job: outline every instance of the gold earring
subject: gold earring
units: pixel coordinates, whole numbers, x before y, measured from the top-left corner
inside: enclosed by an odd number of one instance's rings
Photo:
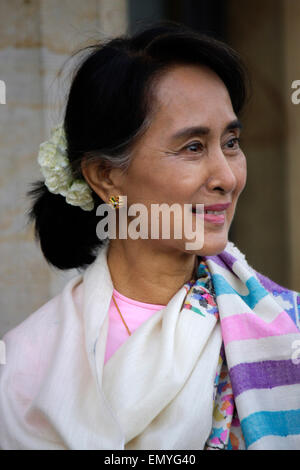
[[[122,207],[122,196],[111,196],[109,199],[109,204],[113,206],[112,207],[116,209],[120,207],[121,205]]]

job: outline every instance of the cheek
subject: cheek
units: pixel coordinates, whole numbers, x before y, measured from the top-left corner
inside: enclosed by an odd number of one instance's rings
[[[142,156],[137,156],[130,166],[126,183],[129,188],[132,188],[132,186],[142,185],[149,188],[158,186],[162,184],[163,178],[162,170],[161,165],[159,165],[155,156],[150,155],[146,153]]]
[[[236,178],[236,182],[237,182],[235,191],[236,195],[237,198],[243,190],[246,184],[247,176],[247,170],[246,159],[244,155],[244,153],[242,157],[239,161],[235,166],[234,171]]]
[[[162,202],[170,203],[175,202],[189,198],[190,188],[194,188],[195,172],[191,171],[184,165],[179,165],[174,162],[167,163],[158,163],[153,158],[149,166],[150,158],[147,162],[145,159],[145,166],[139,163],[132,167],[124,181],[123,187],[127,194],[132,196],[133,199],[149,201]]]

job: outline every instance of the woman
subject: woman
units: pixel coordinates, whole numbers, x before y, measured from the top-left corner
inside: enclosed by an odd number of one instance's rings
[[[275,284],[251,268],[240,251],[228,241],[228,233],[239,197],[246,183],[246,160],[239,143],[241,128],[239,117],[247,96],[247,76],[239,56],[225,44],[195,33],[180,25],[169,24],[151,27],[131,37],[116,38],[103,45],[95,45],[76,71],[68,98],[63,126],[57,128],[48,142],[41,145],[39,159],[44,179],[34,192],[35,200],[32,213],[43,252],[48,262],[61,269],[82,268],[82,273],[68,283],[62,292],[6,335],[7,364],[2,367],[0,383],[1,448],[10,449],[300,449],[300,366],[295,355],[295,346],[300,339],[297,294]],[[200,219],[204,221],[203,244],[188,248],[186,231],[177,239],[172,230],[184,223],[177,214],[171,221],[171,236],[148,237],[155,219],[149,217],[156,204],[179,204],[180,209],[189,208],[194,235]],[[117,223],[116,236],[106,240],[98,225],[105,220],[97,210],[105,203],[110,204],[114,211],[109,220]],[[137,214],[129,208],[138,203],[145,209],[146,219],[139,219],[140,236],[123,236]],[[124,195],[127,202],[124,226]]]

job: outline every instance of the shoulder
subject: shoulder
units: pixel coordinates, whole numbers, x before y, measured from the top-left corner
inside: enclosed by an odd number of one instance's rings
[[[35,351],[35,354],[39,348],[45,348],[51,341],[52,335],[58,327],[64,315],[68,315],[71,310],[69,304],[72,297],[72,304],[79,306],[81,300],[82,284],[82,276],[77,276],[71,279],[60,293],[46,303],[33,313],[28,316],[24,321],[6,333],[2,339],[6,345],[8,357],[21,351],[21,347],[26,348],[26,352]],[[24,348],[21,353],[25,353]]]

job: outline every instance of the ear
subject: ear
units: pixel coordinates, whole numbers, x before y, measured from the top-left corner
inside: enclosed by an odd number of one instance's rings
[[[122,194],[120,187],[122,171],[116,168],[112,168],[102,164],[96,161],[82,161],[81,167],[82,173],[85,179],[89,185],[95,192],[104,202],[108,203],[109,199],[112,195],[117,195]]]

